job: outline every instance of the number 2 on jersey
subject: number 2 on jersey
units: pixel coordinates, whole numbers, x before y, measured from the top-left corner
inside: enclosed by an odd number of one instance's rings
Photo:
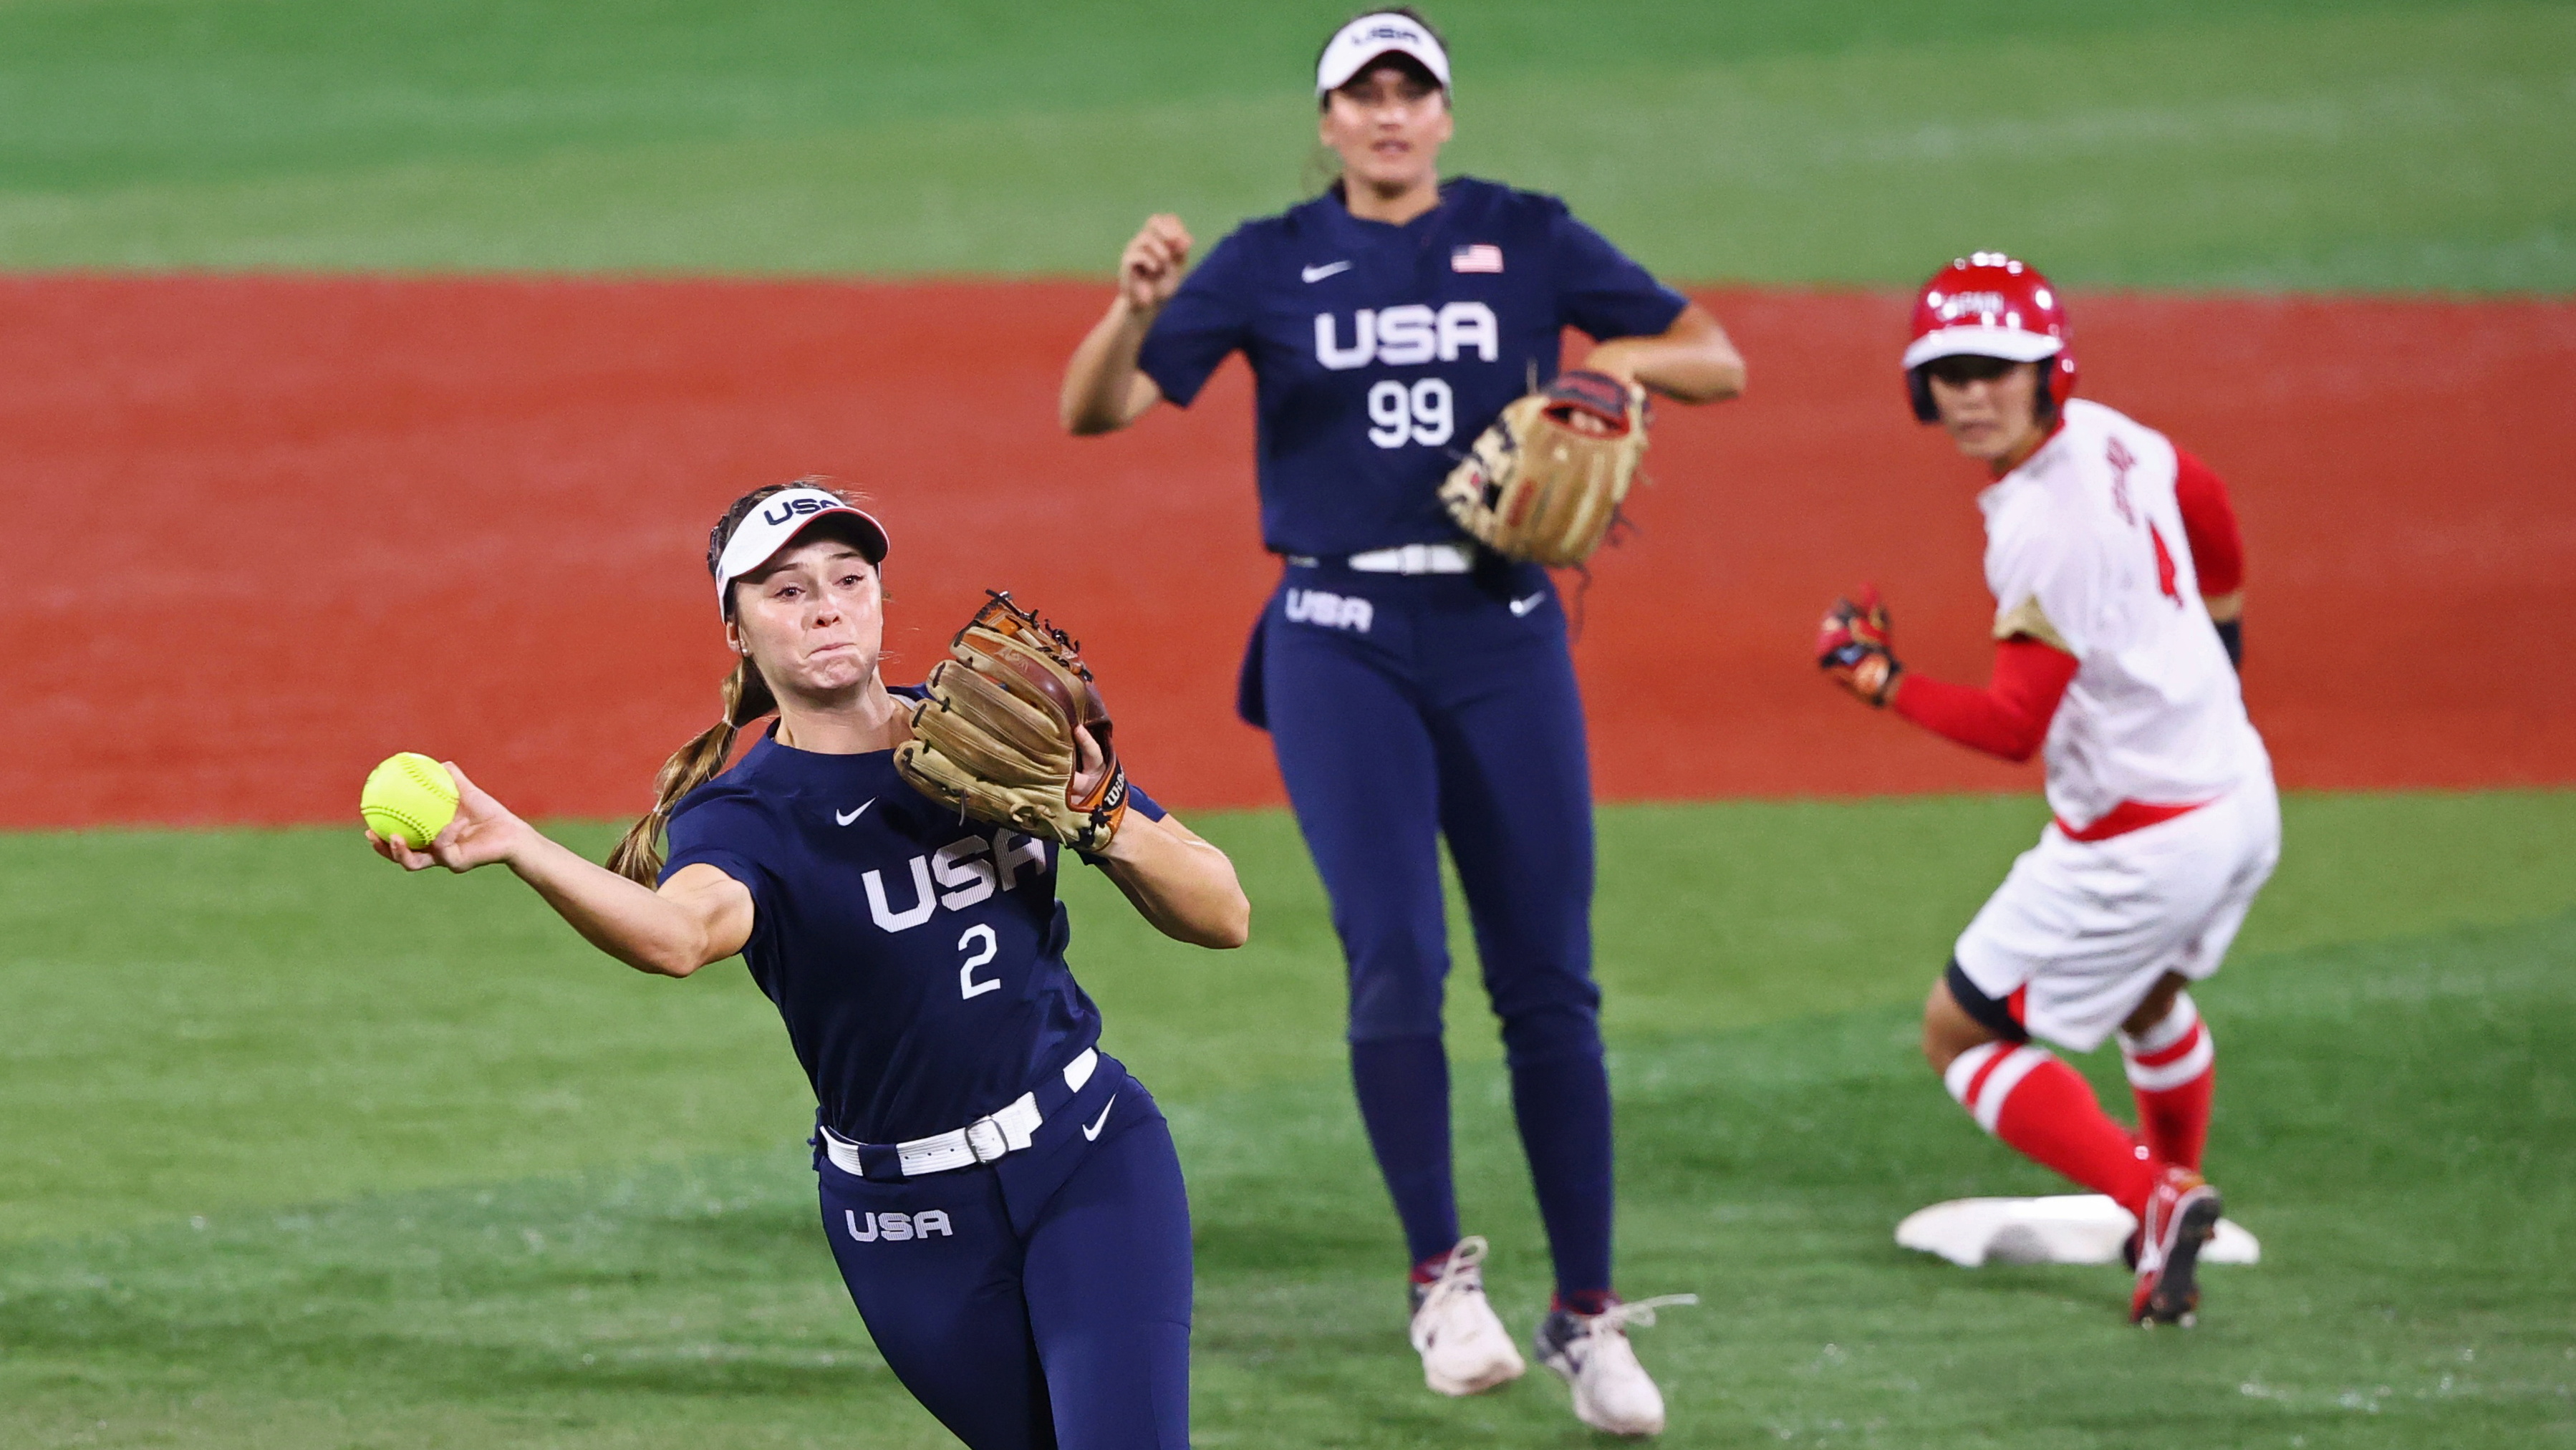
[[[970,943],[980,942],[980,952],[967,958],[959,970],[961,999],[971,999],[981,994],[999,989],[1002,984],[998,979],[978,981],[974,978],[975,969],[993,960],[998,953],[998,937],[990,925],[978,924],[968,928],[958,941],[958,949],[966,951]]]
[[[1448,442],[1454,431],[1453,394],[1447,382],[1439,378],[1424,378],[1408,386],[1392,378],[1374,383],[1366,397],[1371,426],[1368,435],[1371,442],[1384,450],[1404,446],[1408,441],[1432,447]]]

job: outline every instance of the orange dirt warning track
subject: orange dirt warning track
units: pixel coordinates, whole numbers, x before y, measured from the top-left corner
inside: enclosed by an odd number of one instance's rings
[[[405,747],[452,756],[523,812],[611,817],[640,810],[660,757],[711,718],[724,661],[701,555],[707,523],[742,488],[816,470],[872,492],[894,532],[890,679],[916,679],[986,585],[1013,588],[1086,638],[1140,781],[1181,804],[1230,807],[1280,798],[1264,739],[1231,717],[1232,676],[1248,624],[1276,575],[1255,537],[1247,375],[1232,365],[1199,405],[1106,440],[1069,440],[1053,422],[1059,362],[1105,299],[1096,285],[69,277],[0,280],[0,739],[0,826],[345,820],[369,763]],[[2576,682],[2541,656],[2576,633],[2576,304],[2117,297],[2077,298],[2086,391],[2176,435],[2232,480],[2250,544],[2249,695],[2288,784],[2317,788],[2576,782]],[[1602,795],[1629,799],[2035,788],[2036,771],[1987,762],[1840,698],[1807,660],[1816,614],[1834,592],[1874,577],[1892,598],[1901,650],[1915,668],[1982,679],[1987,657],[1974,475],[1904,413],[1894,364],[1903,307],[1887,295],[1723,291],[1705,296],[1752,360],[1750,397],[1719,409],[1664,408],[1634,537],[1597,560],[1581,643]]]

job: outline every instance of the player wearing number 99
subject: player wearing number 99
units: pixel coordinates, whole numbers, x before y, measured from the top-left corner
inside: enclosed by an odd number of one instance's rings
[[[1716,321],[1624,256],[1554,199],[1467,177],[1441,181],[1437,154],[1452,132],[1449,61],[1439,35],[1410,9],[1363,14],[1330,37],[1316,65],[1321,141],[1341,159],[1342,178],[1315,200],[1239,227],[1183,278],[1192,239],[1173,216],[1151,218],[1124,252],[1117,297],[1068,363],[1062,421],[1078,435],[1124,428],[1165,400],[1186,407],[1227,354],[1244,352],[1255,376],[1262,534],[1286,568],[1243,663],[1239,710],[1268,731],[1349,961],[1351,1066],[1363,1121],[1408,1240],[1415,1344],[1434,1390],[1470,1394],[1519,1375],[1524,1365],[1481,1290],[1482,1239],[1462,1237],[1452,1184],[1448,1074],[1441,1033],[1447,954],[1437,850],[1445,833],[1469,904],[1486,986],[1503,1027],[1517,1120],[1554,1258],[1556,1305],[1537,1335],[1542,1359],[1573,1383],[1576,1412],[1600,1429],[1649,1434],[1663,1426],[1662,1402],[1623,1334],[1652,1311],[1612,1295],[1612,1114],[1590,957],[1593,840],[1584,720],[1557,595],[1544,569],[1477,552],[1438,499],[1441,479],[1508,402],[1556,374],[1566,326],[1598,339],[1582,366],[1693,403],[1735,394],[1743,365]]]
[[[885,530],[842,496],[812,486],[747,494],[714,530],[708,557],[736,664],[721,721],[670,758],[657,783],[659,801],[602,869],[549,841],[462,777],[459,817],[421,852],[378,839],[377,850],[411,869],[507,863],[593,944],[637,969],[681,978],[738,951],[780,1012],[819,1101],[815,1156],[825,1230],[848,1287],[889,1367],[955,1435],[978,1450],[1186,1446],[1191,1267],[1188,1209],[1169,1130],[1144,1087],[1096,1046],[1101,1019],[1068,970],[1056,844],[963,817],[908,786],[893,763],[921,689],[887,689],[879,675]],[[1180,940],[1224,948],[1244,940],[1249,912],[1227,858],[1133,790],[1124,820],[1095,860],[1157,928]],[[774,711],[778,722],[731,770],[723,769],[739,727]],[[1085,732],[1076,747],[1095,776],[1105,762]],[[666,820],[671,849],[665,868],[657,844]]]

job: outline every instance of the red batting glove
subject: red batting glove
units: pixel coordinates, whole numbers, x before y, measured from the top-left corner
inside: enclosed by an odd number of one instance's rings
[[[1819,666],[1853,695],[1875,707],[1884,707],[1893,695],[1902,667],[1892,655],[1889,615],[1873,584],[1861,590],[1857,599],[1837,599],[1822,621],[1817,647]]]

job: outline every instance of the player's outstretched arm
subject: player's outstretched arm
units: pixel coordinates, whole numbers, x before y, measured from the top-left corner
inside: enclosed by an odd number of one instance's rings
[[[1893,656],[1890,614],[1872,586],[1832,605],[1819,628],[1818,663],[1828,676],[1865,703],[1884,708],[1956,742],[2015,763],[2026,761],[2043,746],[2051,721],[2079,666],[2073,654],[2035,637],[2017,634],[1999,642],[1991,682],[1983,689],[1930,679],[1907,671]]]
[[[1178,288],[1194,243],[1177,216],[1158,214],[1150,218],[1121,254],[1117,291],[1109,308],[1077,347],[1069,361],[1060,393],[1060,419],[1067,431],[1080,437],[1102,434],[1126,427],[1163,399],[1158,385],[1136,367],[1140,350],[1154,320]]]
[[[1682,402],[1696,404],[1733,398],[1742,392],[1747,378],[1744,361],[1717,319],[1696,304],[1688,305],[1661,335],[1612,339],[1595,346],[1581,366],[1634,382]]]
[[[657,891],[614,873],[544,836],[471,782],[451,761],[447,764],[460,794],[455,818],[422,850],[368,832],[368,840],[379,854],[413,872],[437,865],[459,873],[494,863],[505,864],[530,885],[593,946],[639,970],[680,978],[739,951],[750,936],[754,906],[748,889],[710,864],[684,866]]]

